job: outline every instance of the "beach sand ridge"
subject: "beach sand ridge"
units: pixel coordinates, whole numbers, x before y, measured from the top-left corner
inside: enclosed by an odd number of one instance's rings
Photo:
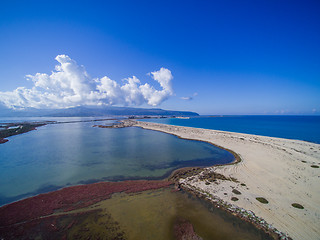
[[[226,202],[247,210],[253,211],[257,215],[282,232],[286,233],[294,239],[320,239],[319,225],[320,221],[320,190],[319,186],[320,178],[320,145],[303,141],[261,136],[204,129],[169,125],[146,122],[135,122],[134,126],[165,132],[182,138],[205,141],[232,151],[242,160],[235,164],[205,168],[203,172],[191,177],[180,180],[180,184],[184,184],[213,195]],[[218,173],[233,181],[217,179],[213,181],[203,176],[210,176],[210,172]],[[263,204],[263,199],[268,202]]]

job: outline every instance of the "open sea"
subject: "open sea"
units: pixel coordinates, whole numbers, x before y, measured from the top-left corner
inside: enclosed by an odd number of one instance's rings
[[[171,118],[151,119],[145,119],[144,121],[160,123],[174,125],[201,128],[218,130],[242,133],[275,137],[308,141],[320,144],[320,116],[212,116],[208,117],[195,117],[188,119]]]

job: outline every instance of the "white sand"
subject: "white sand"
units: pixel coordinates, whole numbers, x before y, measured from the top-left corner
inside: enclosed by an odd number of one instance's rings
[[[320,168],[312,168],[311,165],[315,165],[320,166],[320,145],[302,141],[235,133],[204,129],[143,122],[136,122],[135,126],[164,132],[176,135],[183,138],[206,141],[227,149],[231,149],[241,157],[241,162],[233,165],[220,166],[207,168],[207,171],[213,170],[226,176],[236,178],[240,183],[218,180],[218,184],[212,183],[207,185],[196,177],[192,180],[186,180],[194,187],[199,188],[216,196],[223,200],[242,208],[253,211],[256,215],[262,218],[279,230],[287,234],[294,239],[320,239]],[[263,197],[270,202],[267,204],[263,204],[257,201],[255,197]],[[305,209],[298,209],[291,206],[292,203],[300,203]],[[232,193],[233,187],[242,193],[239,195]],[[236,202],[230,200],[234,196],[240,200]],[[242,182],[247,186],[241,186]]]

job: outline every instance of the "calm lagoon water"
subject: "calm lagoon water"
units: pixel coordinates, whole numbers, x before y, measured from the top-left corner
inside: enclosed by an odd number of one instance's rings
[[[302,140],[316,143],[320,143],[320,116],[224,116],[220,117],[198,117],[187,119],[181,119],[175,118],[142,120],[145,121],[154,122],[174,125],[191,127],[211,129],[226,131],[243,133],[267,136]]]
[[[0,205],[41,193],[52,191],[62,187],[108,180],[115,181],[129,179],[156,179],[165,177],[174,169],[186,166],[206,166],[231,162],[234,158],[232,154],[207,143],[180,139],[169,134],[132,127],[119,129],[105,129],[92,127],[94,123],[90,122],[79,122],[81,123],[52,124],[41,127],[34,131],[19,135],[10,137],[9,142],[0,145]],[[1,122],[10,122],[14,119],[5,119]],[[44,121],[39,118],[31,120]],[[75,117],[74,120],[84,120]],[[104,121],[104,125],[111,121]],[[57,120],[52,118],[44,120]]]

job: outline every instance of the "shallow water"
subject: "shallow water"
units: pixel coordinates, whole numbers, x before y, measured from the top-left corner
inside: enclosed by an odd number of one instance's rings
[[[196,233],[204,239],[245,239],[249,240],[260,239],[269,239],[269,236],[258,230],[248,223],[241,221],[237,218],[219,209],[211,207],[202,200],[195,198],[188,194],[181,192],[172,192],[172,189],[160,189],[158,190],[148,191],[141,193],[128,195],[123,193],[113,195],[111,199],[105,200],[86,210],[100,209],[102,211],[90,215],[72,228],[68,233],[68,237],[72,238],[80,235],[85,239],[90,236],[102,237],[106,227],[105,223],[109,225],[114,224],[113,229],[123,234],[126,239],[138,240],[139,239],[167,240],[174,239],[174,224],[176,220],[182,218],[190,222],[193,226]],[[82,231],[85,229],[90,229],[87,231]]]
[[[0,205],[41,193],[52,191],[62,187],[108,180],[115,181],[127,179],[156,179],[163,178],[174,169],[186,166],[207,166],[226,163],[233,161],[234,157],[228,152],[206,143],[181,139],[171,135],[159,132],[141,129],[134,127],[118,129],[112,129],[92,128],[93,123],[82,123],[52,124],[41,127],[34,131],[10,137],[9,142],[0,145]],[[105,120],[104,124],[111,123]]]

